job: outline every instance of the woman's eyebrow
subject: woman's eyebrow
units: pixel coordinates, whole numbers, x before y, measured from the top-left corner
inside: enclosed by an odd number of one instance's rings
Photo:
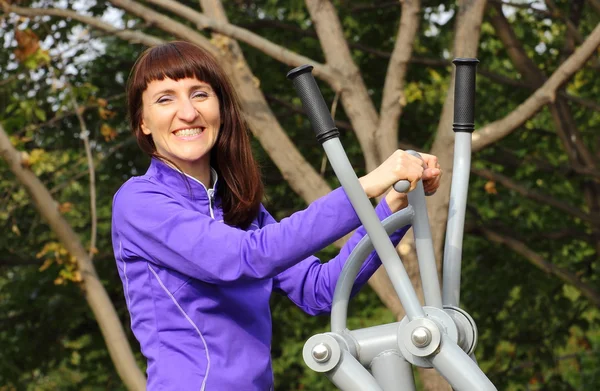
[[[207,89],[212,90],[212,88],[208,83],[204,83],[200,82],[200,83],[190,86],[189,90],[196,90],[202,88],[203,88]]]
[[[175,92],[174,90],[170,89],[164,89],[166,90],[162,90],[156,93],[152,96],[152,99],[154,99],[160,95],[165,94],[174,94]]]
[[[189,91],[193,91],[198,89],[205,88],[212,90],[212,88],[209,84],[205,83],[199,83],[193,85],[189,87]],[[175,94],[175,90],[169,88],[167,89],[161,90],[153,95],[151,99],[154,99],[160,95],[167,94]]]

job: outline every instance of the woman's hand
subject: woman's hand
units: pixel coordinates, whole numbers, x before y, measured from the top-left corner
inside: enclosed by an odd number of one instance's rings
[[[401,150],[396,150],[391,156],[373,171],[359,179],[363,189],[369,198],[377,197],[383,194],[399,180],[408,180],[410,183],[410,190],[415,188],[418,181],[424,173],[423,163],[420,159]]]
[[[424,190],[427,193],[434,193],[438,188],[440,183],[442,172],[436,156],[422,153],[420,154],[427,167],[423,172],[421,178],[423,182]],[[395,212],[404,208],[408,205],[407,194],[396,192],[392,187],[386,196],[385,200],[392,212]]]
[[[360,178],[359,180],[369,198],[377,197],[389,190],[386,196],[386,202],[393,213],[407,206],[408,203],[406,194],[397,192],[391,187],[397,182],[404,179],[409,181],[411,185],[410,190],[414,189],[419,179],[423,179],[424,190],[428,193],[434,193],[438,188],[440,183],[442,172],[436,156],[428,154],[420,153],[423,161],[418,158],[398,149],[397,151],[378,167],[366,176]],[[423,169],[423,162],[427,168]]]

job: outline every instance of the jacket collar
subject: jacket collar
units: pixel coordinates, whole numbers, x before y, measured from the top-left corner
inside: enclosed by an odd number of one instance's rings
[[[216,171],[211,166],[211,177],[213,184],[212,188],[208,188],[201,182],[195,178],[160,160],[152,157],[150,166],[147,171],[146,175],[154,178],[169,188],[189,198],[200,199],[208,199],[211,194],[217,195],[217,186],[218,176]]]

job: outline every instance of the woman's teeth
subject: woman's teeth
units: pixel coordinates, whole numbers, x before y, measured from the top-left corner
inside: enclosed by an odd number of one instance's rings
[[[192,129],[187,129],[179,130],[173,133],[177,136],[193,136],[198,135],[202,133],[202,128],[190,128]]]

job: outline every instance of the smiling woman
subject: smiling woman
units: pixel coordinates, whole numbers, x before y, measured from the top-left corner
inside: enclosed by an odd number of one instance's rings
[[[189,43],[173,42],[149,49],[140,56],[131,73],[127,91],[130,125],[142,150],[153,158],[145,175],[129,179],[113,197],[112,240],[117,265],[131,319],[131,327],[148,362],[148,390],[270,390],[273,386],[271,363],[271,320],[269,301],[272,292],[283,294],[310,315],[330,312],[336,282],[346,260],[365,232],[343,189],[339,188],[277,223],[260,203],[263,191],[258,167],[252,155],[248,133],[234,90],[217,62],[205,51]],[[421,178],[432,192],[439,186],[440,168],[423,169],[422,161],[402,151],[397,151],[380,166],[359,180],[369,198],[389,192],[375,210],[382,220],[406,205],[406,196],[389,189],[398,180],[407,179],[414,185]],[[357,228],[338,255],[327,263],[321,263],[313,254]],[[373,252],[367,259],[357,277],[354,293],[364,284],[382,263]],[[438,160],[434,156],[422,154],[429,167],[436,167]],[[390,237],[396,245],[406,231],[406,226]]]
[[[143,109],[141,128],[144,135],[151,136],[154,142],[158,153],[174,162],[186,173],[194,177],[209,187],[210,181],[210,152],[216,141],[221,124],[219,108],[219,101],[211,86],[194,78],[186,78],[176,81],[169,78],[150,82],[142,95]]]
[[[247,228],[258,211],[263,194],[263,186],[258,167],[253,157],[246,125],[242,117],[235,91],[221,68],[209,53],[198,47],[186,42],[173,42],[149,49],[140,56],[130,74],[127,93],[128,101],[129,123],[141,149],[149,155],[172,166],[200,181],[207,187],[211,187],[210,170],[211,165],[221,179],[220,183],[225,221],[229,224]],[[185,144],[183,138],[186,133],[174,135],[173,131],[197,128],[203,129],[202,137]]]

